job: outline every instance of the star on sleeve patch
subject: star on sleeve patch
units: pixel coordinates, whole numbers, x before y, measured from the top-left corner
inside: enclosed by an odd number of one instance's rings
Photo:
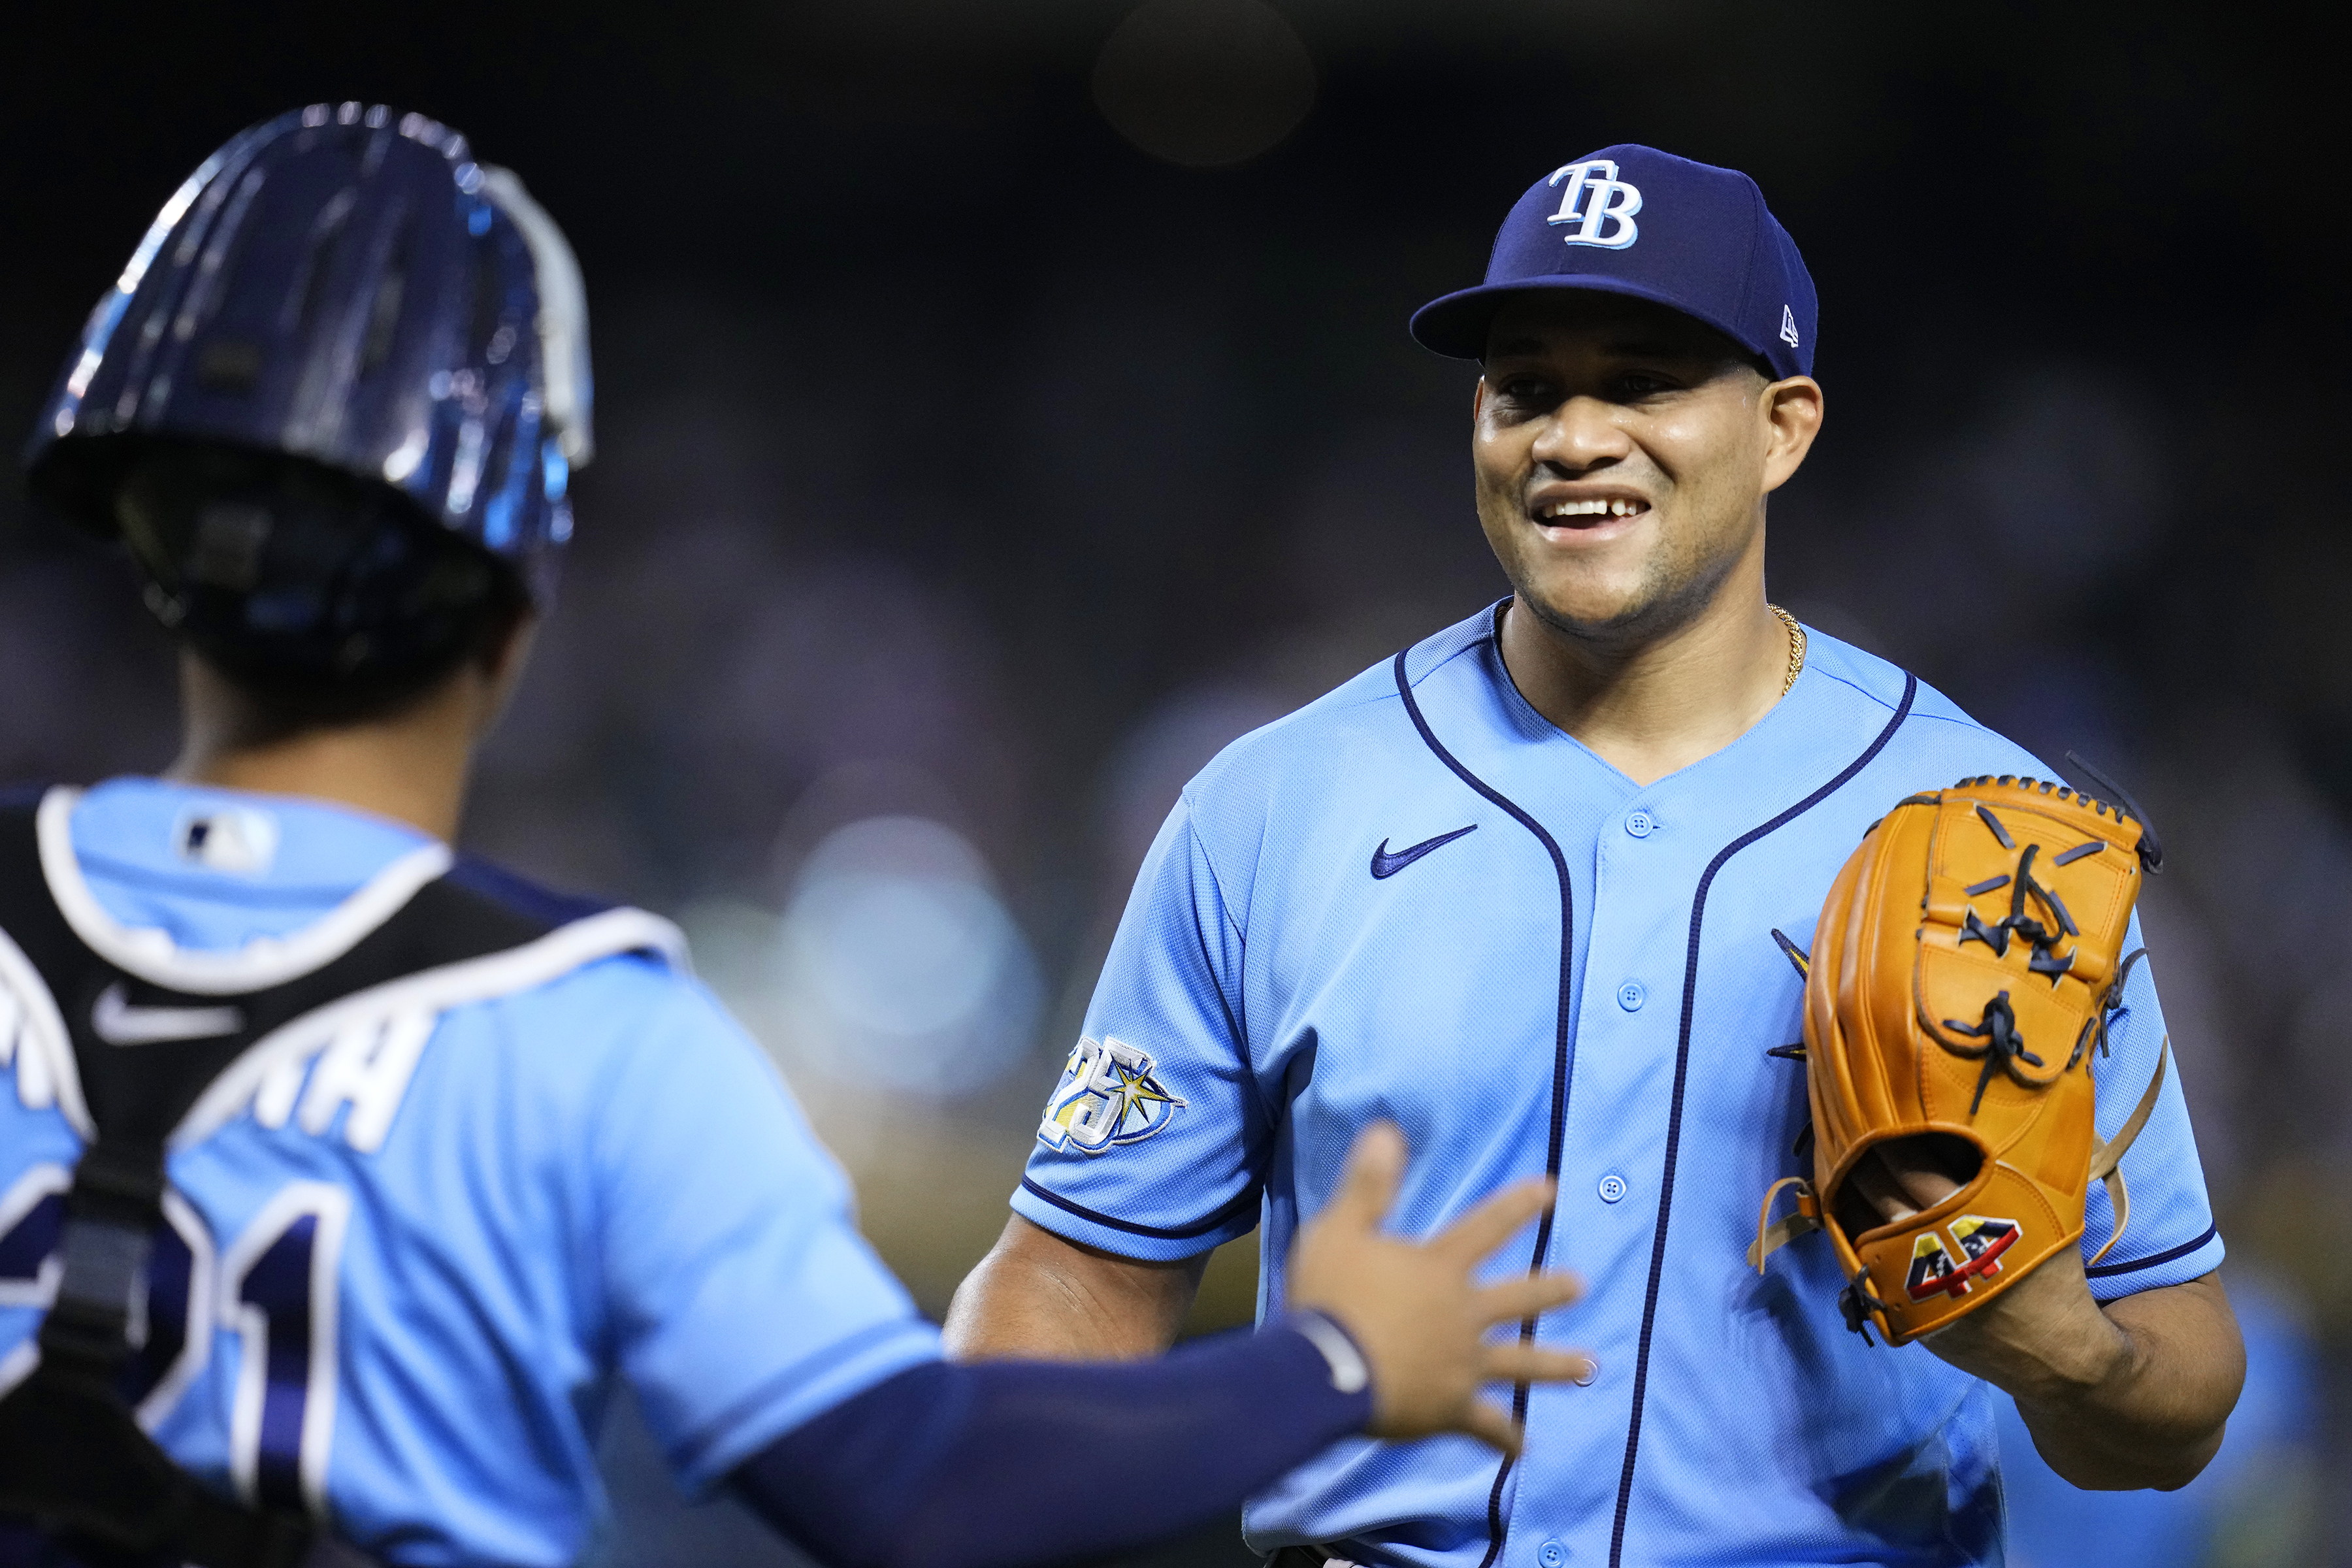
[[[1162,1130],[1186,1101],[1160,1082],[1151,1055],[1110,1036],[1100,1041],[1083,1037],[1069,1056],[1063,1077],[1049,1100],[1036,1136],[1055,1152],[1073,1149],[1091,1156],[1118,1145],[1137,1142]]]

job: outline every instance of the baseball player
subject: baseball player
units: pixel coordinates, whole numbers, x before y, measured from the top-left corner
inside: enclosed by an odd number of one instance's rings
[[[585,1549],[599,1504],[593,1439],[607,1389],[624,1376],[688,1486],[728,1485],[824,1562],[950,1568],[1103,1555],[1214,1515],[1340,1436],[1462,1431],[1511,1447],[1513,1419],[1477,1397],[1484,1383],[1579,1374],[1581,1359],[1483,1336],[1573,1294],[1561,1276],[1479,1286],[1473,1269],[1543,1206],[1541,1183],[1512,1184],[1425,1247],[1380,1233],[1403,1157],[1394,1128],[1367,1135],[1333,1215],[1301,1236],[1286,1317],[1147,1366],[957,1368],[851,1226],[845,1184],[758,1051],[688,975],[676,931],[650,914],[566,899],[451,851],[472,750],[513,684],[570,521],[567,476],[591,455],[590,383],[581,280],[564,239],[516,179],[425,118],[349,103],[292,112],[233,139],[174,195],[96,310],[30,445],[32,489],[67,517],[125,541],[153,612],[182,646],[187,737],[171,774],[47,790],[0,808],[0,1563],[57,1565],[570,1564]]]
[[[1261,1552],[1433,1568],[1697,1563],[1998,1563],[2002,1552],[1993,1401],[2011,1395],[2043,1454],[2082,1487],[2179,1486],[2210,1456],[2241,1378],[2238,1335],[2213,1271],[2222,1257],[2176,1076],[2166,1078],[2129,1152],[2130,1223],[2118,1246],[2107,1194],[2091,1191],[2082,1238],[1919,1345],[1893,1346],[1847,1279],[1831,1236],[1759,1247],[1758,1195],[1811,1167],[1802,961],[1832,878],[1869,826],[1906,796],[1984,774],[2027,793],[2056,775],[1902,669],[1800,625],[1765,597],[1766,501],[1799,468],[1822,426],[1814,289],[1794,245],[1747,176],[1625,144],[1568,163],[1538,180],[1503,221],[1484,283],[1433,301],[1412,322],[1425,347],[1481,364],[1470,429],[1478,515],[1513,594],[1227,748],[1189,784],[1149,853],[997,1248],[961,1289],[948,1322],[951,1354],[1140,1355],[1168,1345],[1211,1248],[1265,1225],[1265,1311],[1286,1308],[1290,1239],[1339,1193],[1343,1152],[1360,1126],[1393,1118],[1422,1152],[1398,1211],[1408,1232],[1439,1227],[1501,1181],[1545,1173],[1559,1195],[1515,1268],[1572,1260],[1592,1290],[1559,1324],[1598,1363],[1586,1386],[1518,1390],[1528,1441],[1516,1462],[1444,1436],[1404,1448],[1345,1443],[1252,1500],[1245,1532]],[[2095,1114],[2100,1138],[2118,1140],[2156,1070],[2165,1033],[2150,964],[2126,963],[2112,994]],[[1967,1181],[1924,1144],[1888,1141],[1839,1188],[1890,1226],[1936,1213]],[[2065,968],[2059,918],[2040,903],[1999,923],[2006,963]],[[1114,1104],[1105,1086],[1148,1076],[1159,1098]],[[1938,1290],[1990,1279],[1990,1260],[1928,1283]]]

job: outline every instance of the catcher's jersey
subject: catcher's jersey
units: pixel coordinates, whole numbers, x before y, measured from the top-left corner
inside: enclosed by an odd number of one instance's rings
[[[1469,1439],[1343,1444],[1250,1505],[1245,1529],[1258,1549],[1316,1542],[1351,1560],[1461,1568],[1683,1563],[1998,1563],[2002,1553],[1992,1389],[1920,1349],[1871,1346],[1844,1328],[1835,1300],[1844,1281],[1824,1237],[1802,1238],[1758,1275],[1744,1260],[1767,1186],[1811,1167],[1791,1147],[1808,1118],[1804,1066],[1766,1053],[1801,1038],[1801,981],[1770,932],[1807,944],[1831,879],[1870,823],[1904,795],[1980,773],[2051,773],[1901,670],[1817,632],[1794,689],[1745,736],[1709,758],[1641,788],[1534,712],[1506,675],[1486,611],[1230,747],[1190,784],[1149,855],[1013,1206],[1066,1238],[1139,1258],[1185,1258],[1265,1224],[1262,1311],[1280,1303],[1283,1259],[1300,1220],[1328,1201],[1345,1149],[1372,1118],[1399,1121],[1413,1150],[1397,1223],[1425,1235],[1510,1180],[1555,1168],[1560,1188],[1547,1261],[1585,1276],[1589,1298],[1545,1321],[1544,1337],[1598,1354],[1593,1384],[1533,1391],[1524,1461],[1507,1472]],[[2132,1223],[2092,1281],[2103,1299],[2196,1278],[2221,1258],[2177,1078],[2126,1158]],[[2164,1028],[2147,963],[2139,965],[2098,1074],[2099,1131],[2112,1136],[2145,1089]],[[2105,1192],[2093,1190],[2084,1254],[2112,1229]],[[1524,1269],[1537,1237],[1533,1226],[1491,1266]]]
[[[387,1024],[381,1032],[243,1082],[233,1104],[199,1102],[169,1163],[173,1242],[159,1246],[145,1297],[139,1414],[167,1452],[224,1493],[289,1479],[357,1545],[403,1564],[557,1564],[579,1560],[602,1508],[592,1445],[612,1377],[625,1376],[681,1480],[705,1486],[794,1426],[937,1351],[936,1335],[851,1226],[845,1180],[811,1134],[771,1065],[696,983],[625,932],[604,951],[536,984]],[[318,803],[121,778],[44,817],[51,890],[159,962],[280,962],[320,931],[374,918],[446,855],[411,829]],[[67,1058],[36,1048],[21,968],[0,986],[0,1387],[25,1374],[39,1313],[56,1289],[59,1194],[80,1151]],[[121,1003],[119,988],[100,996],[91,1024],[109,1049],[164,1051],[194,1023]],[[646,947],[662,947],[664,924],[639,915]]]

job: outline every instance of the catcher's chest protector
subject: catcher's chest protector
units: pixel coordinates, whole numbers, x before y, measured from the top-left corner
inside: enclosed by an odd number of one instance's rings
[[[35,1367],[0,1397],[0,1521],[26,1521],[97,1561],[184,1563],[202,1568],[363,1568],[372,1562],[303,1514],[221,1499],[199,1485],[139,1425],[121,1390],[142,1341],[148,1260],[165,1224],[166,1161],[182,1118],[219,1079],[274,1039],[297,1038],[311,1021],[375,1022],[370,1001],[448,977],[479,976],[467,1000],[497,995],[601,956],[647,944],[625,910],[566,923],[525,911],[447,875],[426,884],[329,960],[278,984],[247,991],[180,992],[122,968],[85,943],[60,909],[44,868],[42,830],[35,812],[0,807],[0,998],[21,1020],[40,1016],[68,1047],[92,1131],[65,1195],[57,1289],[37,1331]],[[121,1034],[121,1016],[165,1026],[152,1037]]]
[[[1873,1321],[1898,1345],[1972,1311],[2082,1235],[2088,1182],[2109,1181],[2120,1235],[2128,1207],[2113,1166],[2151,1108],[2158,1083],[2111,1147],[2095,1136],[2093,1066],[2130,963],[2121,953],[2142,875],[2143,825],[2123,810],[2053,783],[2004,776],[1971,778],[1948,790],[1906,797],[1873,828],[1839,873],[1825,903],[1807,971],[1803,1032],[1813,1133],[1813,1180],[1780,1183],[1800,1189],[1797,1216],[1760,1230],[1755,1263],[1797,1234],[1825,1228],[1850,1282],[1844,1303],[1850,1324]],[[1948,1134],[1979,1151],[1982,1163],[1956,1194],[1925,1212],[1852,1234],[1840,1219],[1843,1187],[1874,1147],[1925,1134]]]

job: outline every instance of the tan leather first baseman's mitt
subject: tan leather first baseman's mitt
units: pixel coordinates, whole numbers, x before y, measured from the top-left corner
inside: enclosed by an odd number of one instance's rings
[[[2120,1236],[2129,1209],[2116,1164],[2154,1106],[2166,1056],[2132,1118],[2111,1144],[2095,1136],[2093,1068],[2130,965],[2121,952],[2144,869],[2160,864],[2160,851],[2137,814],[2051,782],[2006,775],[1966,779],[1951,789],[1907,796],[1871,829],[1832,885],[1809,962],[1781,939],[1806,974],[1803,1037],[1813,1135],[1813,1176],[1780,1182],[1767,1194],[1750,1260],[1760,1271],[1772,1250],[1813,1228],[1826,1230],[1850,1283],[1841,1300],[1851,1328],[1874,1321],[1892,1344],[1902,1344],[1980,1307],[2082,1234],[2089,1182],[2107,1181]],[[1891,1225],[1849,1182],[1859,1162],[1877,1146],[1918,1138],[1906,1153],[1962,1183],[1948,1199]],[[1796,1212],[1769,1224],[1777,1195],[1795,1187]]]

